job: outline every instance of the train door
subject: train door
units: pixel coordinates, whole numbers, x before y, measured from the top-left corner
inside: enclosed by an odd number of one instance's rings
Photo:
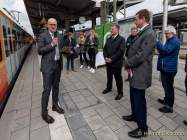
[[[18,54],[18,50],[17,37],[17,33],[15,29],[14,28],[12,35],[13,33],[13,42],[14,50],[15,58],[16,66],[16,70],[18,70],[19,66]]]
[[[7,73],[6,67],[5,56],[6,58],[5,53],[5,48],[3,46],[3,40],[2,27],[0,23],[0,105],[4,97],[8,87],[8,84]]]
[[[5,51],[6,57],[5,61],[6,59],[6,63],[8,75],[8,82],[10,83],[13,77],[13,73],[12,66],[11,62],[10,49],[8,38],[8,31],[7,26],[3,25],[3,36]]]
[[[13,77],[15,75],[16,71],[16,64],[15,60],[16,62],[15,57],[13,46],[12,43],[12,35],[10,31],[10,29],[8,26],[8,38],[7,38],[9,43],[7,44],[9,44],[10,52],[10,56],[12,68]]]
[[[17,32],[17,50],[18,62],[20,66],[21,60],[20,47],[21,47],[20,44],[20,36],[19,38],[20,34],[18,29]]]

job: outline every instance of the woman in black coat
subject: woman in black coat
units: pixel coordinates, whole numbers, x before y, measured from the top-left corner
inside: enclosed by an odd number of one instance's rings
[[[66,54],[67,58],[67,68],[66,66],[67,70],[67,73],[69,73],[69,64],[71,61],[71,67],[72,71],[76,72],[74,69],[74,57],[75,49],[74,49],[76,45],[76,42],[74,38],[73,39],[73,34],[74,33],[70,32],[68,34],[64,39],[64,46],[67,47],[68,47],[68,53]]]

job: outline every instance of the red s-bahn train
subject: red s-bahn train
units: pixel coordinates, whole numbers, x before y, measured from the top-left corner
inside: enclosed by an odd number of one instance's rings
[[[23,29],[11,16],[5,9],[0,9],[0,116],[10,94],[11,88],[12,88],[20,70],[27,52],[28,52],[32,38],[32,36]]]

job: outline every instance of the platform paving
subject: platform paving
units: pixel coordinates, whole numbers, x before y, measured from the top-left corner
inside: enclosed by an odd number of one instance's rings
[[[61,78],[60,87],[59,103],[65,110],[65,115],[60,115],[52,111],[51,110],[51,99],[49,105],[49,112],[55,119],[55,123],[51,125],[46,124],[40,117],[41,109],[42,80],[39,65],[40,58],[37,54],[36,47],[33,47],[30,52],[26,60],[16,83],[0,121],[0,140],[42,140],[40,139],[49,140],[132,140],[132,138],[128,137],[128,132],[136,128],[137,127],[136,123],[124,121],[121,119],[122,115],[130,115],[129,83],[124,81],[124,97],[118,101],[114,100],[117,93],[117,91],[114,80],[113,85],[113,91],[103,96],[102,91],[106,86],[106,71],[104,66],[97,69],[95,74],[90,73],[87,68],[79,69],[79,59],[75,60],[75,67],[78,72],[71,72],[67,74],[65,69],[63,70]],[[187,140],[187,127],[181,122],[185,119],[187,119],[187,98],[184,92],[184,85],[182,84],[185,76],[183,69],[184,64],[181,60],[179,67],[179,72],[177,75],[175,83],[175,98],[174,113],[170,114],[159,113],[158,108],[162,106],[157,101],[158,98],[164,98],[164,92],[159,79],[159,74],[156,70],[156,55],[154,61],[153,83],[152,87],[148,89],[146,94],[148,115],[148,123],[150,136],[142,139],[147,140]],[[125,80],[127,76],[126,72],[123,72],[123,77]],[[66,60],[64,57],[64,69],[65,67]]]

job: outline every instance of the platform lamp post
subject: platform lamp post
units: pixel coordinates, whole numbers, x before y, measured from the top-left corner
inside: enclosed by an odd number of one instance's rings
[[[166,41],[166,39],[164,33],[166,27],[168,22],[168,5],[175,5],[177,0],[164,0],[163,3],[163,13],[164,13],[163,17],[163,21],[162,34],[162,42],[165,43]]]
[[[113,22],[115,22],[116,24],[117,20],[116,16],[117,10],[117,0],[113,0]]]
[[[164,35],[167,24],[168,20],[168,6],[169,2],[168,4],[169,0],[164,0],[163,3],[163,13],[164,13],[163,17],[163,21],[162,34],[162,43],[165,43],[166,42],[165,33]]]
[[[124,18],[126,18],[126,0],[123,0],[124,12]]]

